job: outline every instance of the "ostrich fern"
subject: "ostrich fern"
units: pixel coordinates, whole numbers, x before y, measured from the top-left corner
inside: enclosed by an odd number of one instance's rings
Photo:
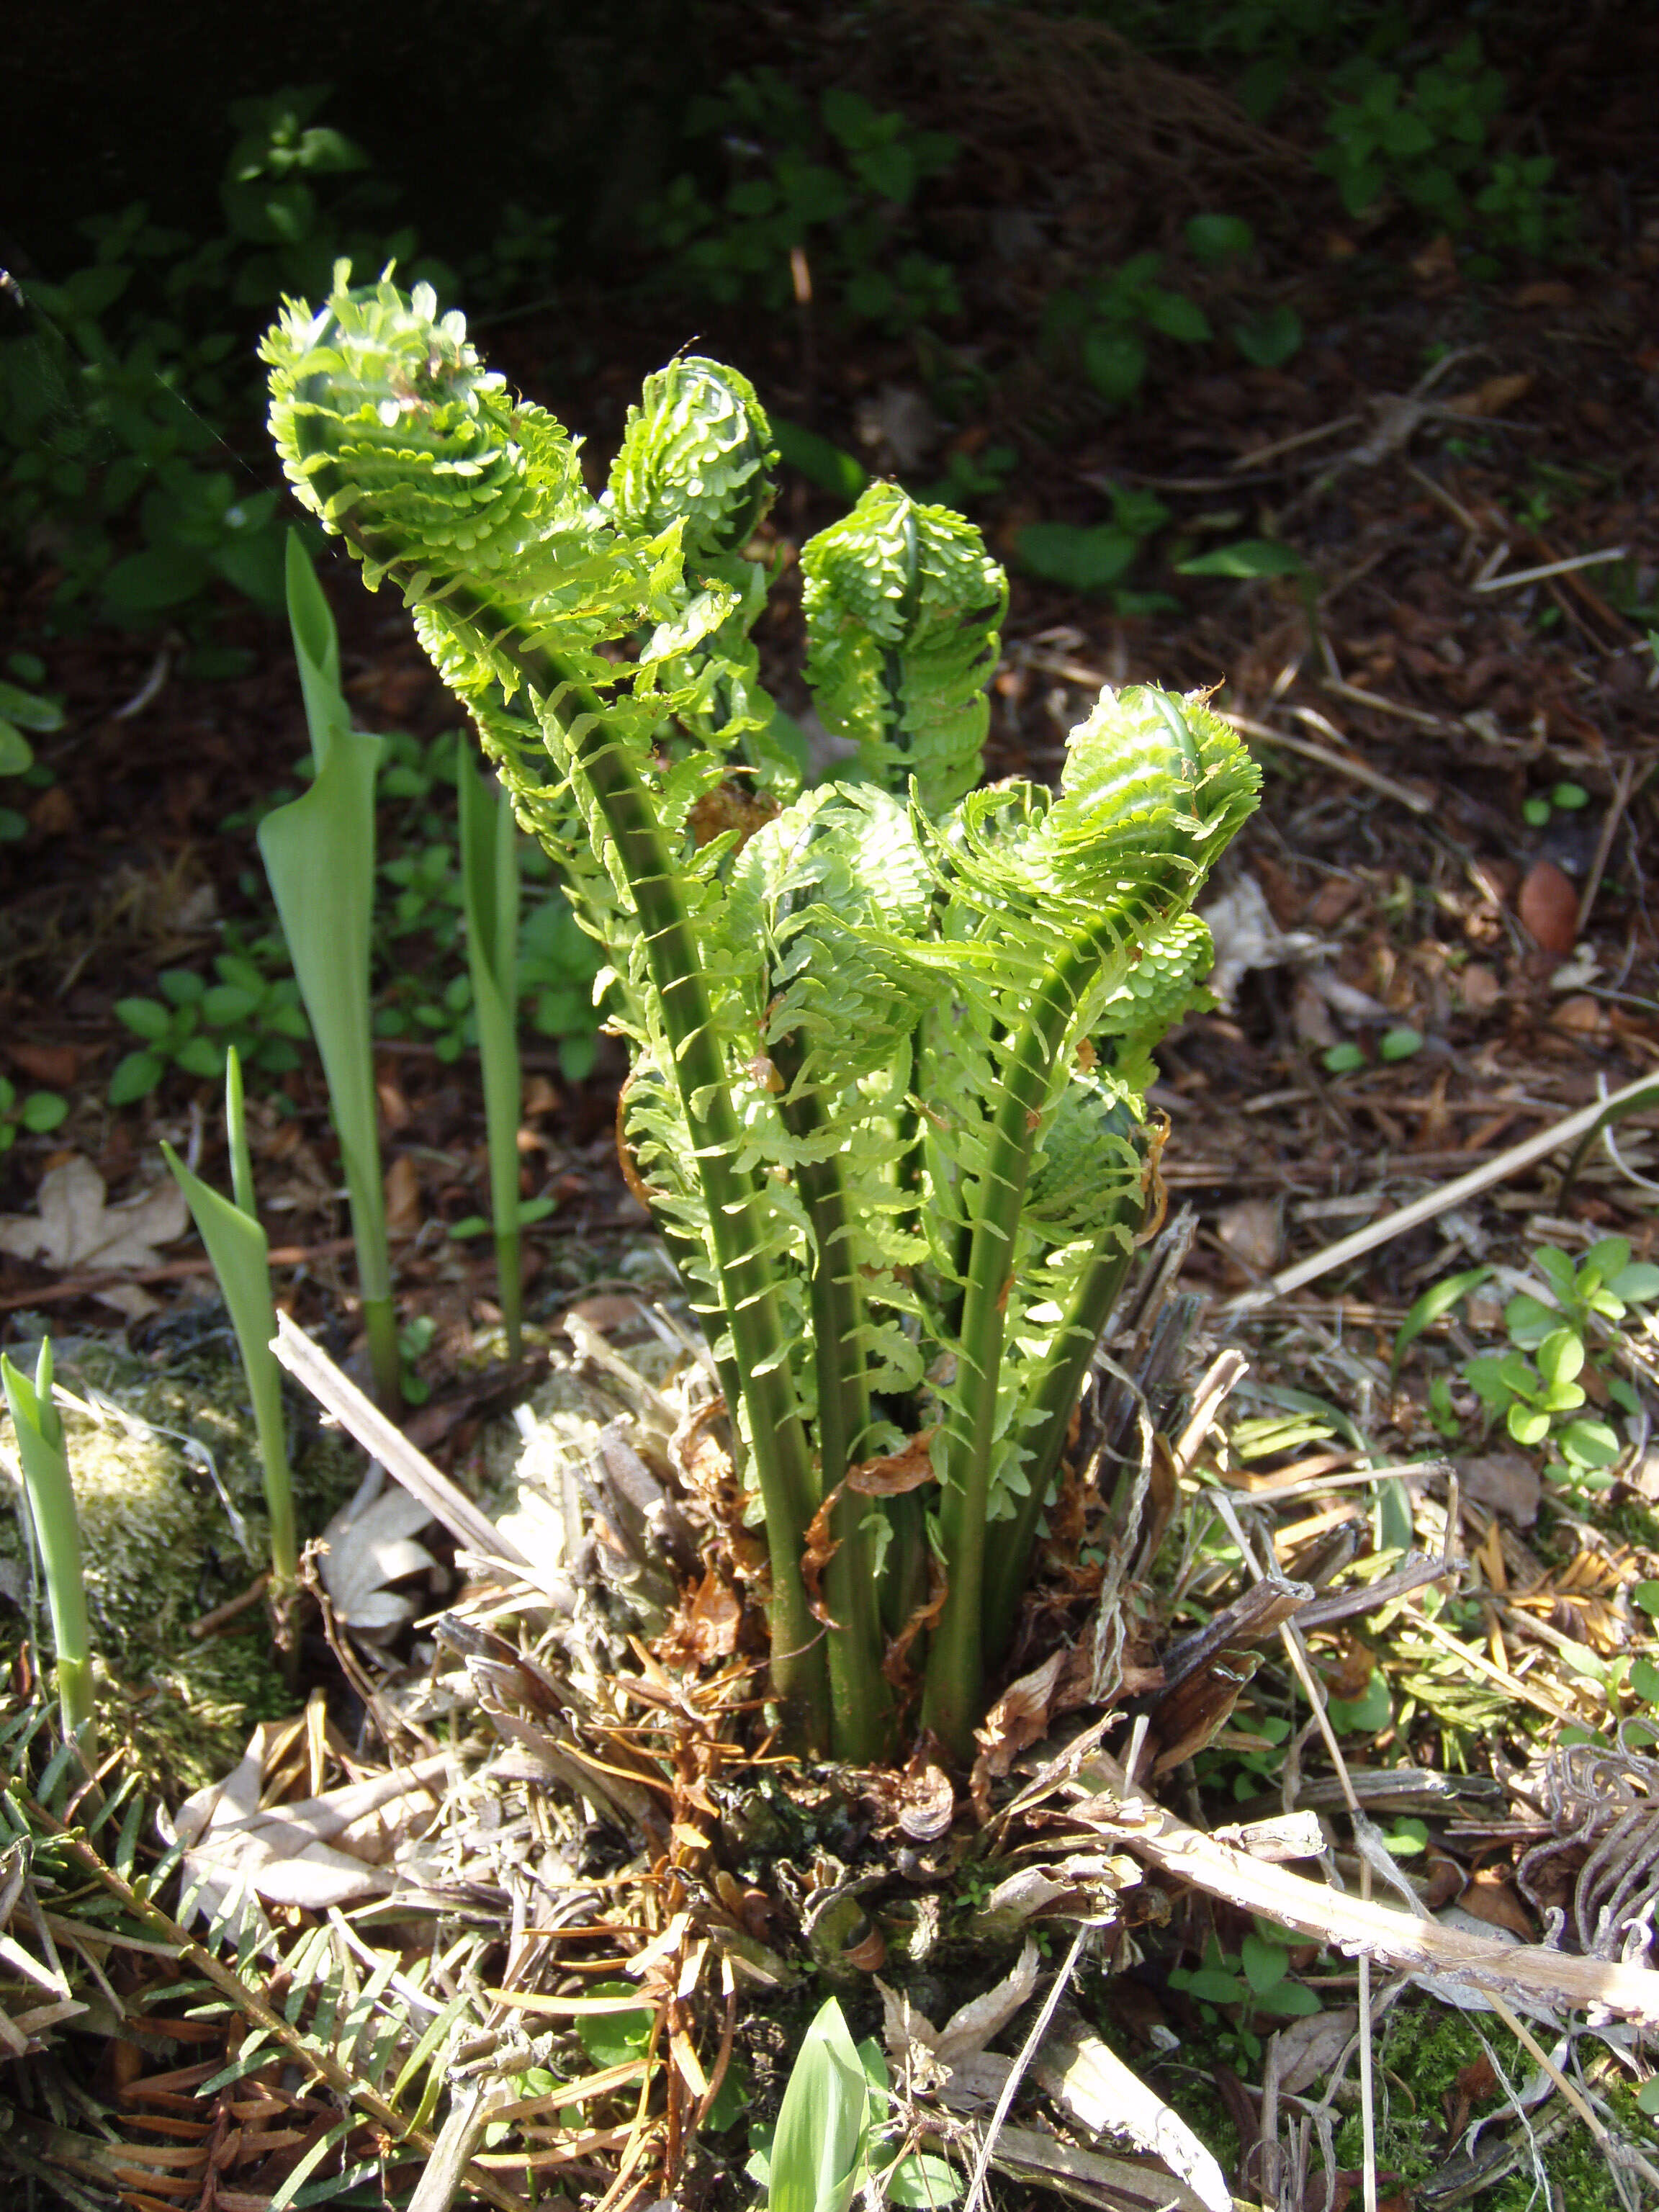
[[[1254,805],[1258,779],[1244,750],[1200,702],[1149,689],[1106,694],[1071,738],[1058,792],[1024,781],[977,788],[1006,584],[969,523],[881,483],[803,550],[810,683],[824,723],[857,749],[840,779],[805,790],[750,636],[769,579],[744,552],[771,498],[769,425],[748,382],[713,362],[683,358],[647,380],[602,496],[588,492],[573,440],[546,411],[512,396],[425,287],[350,289],[343,265],[321,308],[291,302],[266,339],[275,439],[298,497],[362,560],[367,582],[399,586],[428,654],[469,712],[520,815],[561,866],[578,917],[605,949],[615,1018],[633,1059],[623,1125],[658,1224],[708,1330],[770,1550],[772,1688],[797,1746],[860,1761],[887,1755],[918,1719],[963,1758],[1010,1632],[1079,1380],[1146,1213],[1148,1049],[1194,997],[1210,947],[1189,907],[1211,865]]]

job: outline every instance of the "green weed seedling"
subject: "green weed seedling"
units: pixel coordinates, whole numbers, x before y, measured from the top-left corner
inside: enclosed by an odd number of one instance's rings
[[[556,1041],[561,1073],[568,1083],[581,1082],[592,1073],[597,1056],[599,1016],[593,994],[603,962],[598,947],[580,927],[565,898],[555,890],[532,903],[520,934],[516,975],[521,1012],[538,1035]]]
[[[59,1127],[70,1111],[69,1102],[59,1094],[47,1091],[37,1091],[21,1097],[9,1079],[0,1076],[0,1155],[10,1150],[21,1133],[43,1134]]]
[[[1589,806],[1591,796],[1583,787],[1573,781],[1565,781],[1554,784],[1547,794],[1536,794],[1528,798],[1522,804],[1522,817],[1528,826],[1538,829],[1547,826],[1556,811],[1576,812]]]
[[[1163,263],[1160,254],[1147,251],[1078,289],[1062,289],[1051,297],[1045,316],[1045,337],[1051,348],[1077,358],[1097,397],[1113,411],[1128,404],[1138,396],[1151,366],[1148,337],[1155,333],[1187,345],[1209,343],[1213,334],[1206,315],[1193,300],[1158,282]]]
[[[286,556],[289,614],[318,774],[307,793],[264,817],[258,832],[259,848],[322,1062],[347,1186],[372,1373],[384,1406],[398,1405],[400,1375],[373,1071],[369,975],[374,873],[375,787],[381,754],[380,739],[353,731],[340,684],[337,636],[332,617],[299,538],[290,532]]]
[[[35,655],[20,653],[10,655],[7,664],[9,673],[19,679],[16,683],[0,681],[0,778],[15,779],[37,788],[52,782],[52,772],[37,760],[31,738],[57,732],[64,725],[62,702],[32,688],[46,676],[45,666]],[[15,842],[27,834],[27,818],[15,808],[0,805],[0,842]]]
[[[1542,1245],[1532,1255],[1532,1265],[1548,1286],[1549,1297],[1516,1294],[1503,1310],[1509,1348],[1468,1359],[1462,1372],[1491,1421],[1499,1419],[1515,1443],[1549,1452],[1549,1471],[1577,1489],[1604,1488],[1626,1447],[1601,1405],[1637,1418],[1641,1401],[1629,1381],[1616,1370],[1606,1339],[1659,1299],[1659,1267],[1632,1261],[1629,1241],[1615,1237],[1598,1241],[1577,1263],[1556,1248]],[[1481,1267],[1450,1278],[1425,1292],[1409,1311],[1395,1341],[1395,1372],[1407,1346],[1491,1277],[1493,1270]],[[1443,1377],[1431,1396],[1430,1413],[1448,1434],[1460,1425]],[[1597,1409],[1585,1413],[1590,1395],[1582,1379],[1588,1370],[1596,1384]]]
[[[270,1530],[272,1588],[278,1597],[292,1590],[297,1580],[296,1528],[279,1366],[270,1346],[277,1330],[269,1267],[267,1236],[258,1217],[239,1055],[233,1046],[227,1055],[225,1117],[232,1171],[233,1199],[228,1200],[185,1166],[167,1143],[161,1148],[183,1194],[216,1275],[235,1334],[254,1415]]]
[[[1368,54],[1359,54],[1331,75],[1327,145],[1317,163],[1333,179],[1350,215],[1365,216],[1391,192],[1450,232],[1476,228],[1492,246],[1534,255],[1552,253],[1571,244],[1577,230],[1577,210],[1570,198],[1550,189],[1556,166],[1549,155],[1486,157],[1489,137],[1505,105],[1506,89],[1501,72],[1486,64],[1479,34],[1472,32],[1454,48],[1405,76]],[[1489,262],[1473,273],[1496,273]]]
[[[136,996],[117,1000],[114,1012],[124,1025],[141,1040],[138,1047],[123,1056],[112,1073],[108,1095],[112,1106],[127,1105],[152,1093],[172,1066],[204,1080],[222,1080],[233,1049],[250,1070],[274,1078],[301,1065],[297,1044],[311,1036],[298,986],[291,975],[270,977],[246,953],[225,953],[215,959],[216,983],[191,969],[164,970],[155,978],[161,997]]]
[[[1149,541],[1169,519],[1169,510],[1153,494],[1115,483],[1108,489],[1114,516],[1111,522],[1091,526],[1046,523],[1028,525],[1018,532],[1017,550],[1021,566],[1037,576],[1078,592],[1109,594],[1115,611],[1127,614],[1172,607],[1176,603],[1164,594],[1131,592],[1121,587]]]
[[[1205,2026],[1219,2031],[1223,2049],[1253,2063],[1261,2059],[1264,2037],[1281,2021],[1317,2014],[1322,2008],[1318,1994],[1294,1977],[1285,1929],[1259,1918],[1254,1931],[1244,1935],[1238,1953],[1224,1952],[1213,1933],[1207,1936],[1198,1967],[1170,1969],[1169,1985],[1194,2000]]]
[[[1283,302],[1257,304],[1230,330],[1239,355],[1253,367],[1280,368],[1299,351],[1304,335],[1301,317]],[[1239,281],[1256,245],[1255,228],[1243,218],[1225,213],[1202,213],[1189,218],[1182,231],[1188,249],[1200,264],[1231,281]]]
[[[50,1339],[42,1343],[33,1382],[0,1352],[0,1376],[12,1420],[30,1520],[40,1558],[52,1624],[59,1697],[65,1741],[77,1743],[89,1770],[95,1761],[96,1727],[90,1636],[75,1497],[66,1453],[62,1419],[53,1401],[53,1367]]]
[[[518,813],[555,860],[580,924],[603,947],[607,1010],[633,1060],[621,1127],[654,1218],[706,1329],[770,1553],[771,1686],[787,1740],[855,1761],[887,1756],[902,1722],[883,1656],[943,1571],[943,1608],[913,1662],[922,1723],[965,1759],[1010,1637],[1081,1377],[1127,1270],[1148,1202],[1144,1093],[1162,1031],[1192,1003],[1212,949],[1190,908],[1212,863],[1256,802],[1260,776],[1237,738],[1194,696],[1109,690],[1073,735],[1058,792],[1019,781],[978,788],[1006,582],[971,524],[881,483],[802,550],[808,684],[825,726],[853,748],[842,781],[805,789],[750,632],[766,605],[768,572],[744,556],[770,499],[775,454],[758,398],[737,372],[690,356],[648,380],[598,501],[562,425],[505,390],[428,289],[351,288],[344,270],[321,309],[292,302],[266,341],[278,451],[301,501],[413,605],[418,635],[471,715]]]

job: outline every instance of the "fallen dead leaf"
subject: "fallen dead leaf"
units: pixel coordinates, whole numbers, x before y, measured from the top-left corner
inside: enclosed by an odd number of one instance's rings
[[[1340,2060],[1358,2025],[1358,2008],[1346,2007],[1294,2018],[1278,2032],[1279,2081],[1282,2093],[1298,2095],[1330,2073]]]
[[[1563,281],[1546,279],[1531,281],[1519,287],[1512,296],[1512,305],[1521,308],[1566,308],[1576,304],[1577,295],[1573,286]]]
[[[1318,940],[1307,932],[1282,930],[1274,920],[1261,887],[1254,876],[1246,872],[1202,910],[1201,918],[1211,930],[1216,960],[1206,984],[1224,1009],[1231,1006],[1234,993],[1243,975],[1250,969],[1276,967],[1305,957],[1317,950]]]
[[[1490,967],[1480,963],[1470,963],[1462,970],[1457,981],[1457,988],[1466,1008],[1472,1012],[1480,1013],[1491,1011],[1498,1002],[1502,995],[1502,985],[1497,975]]]
[[[394,1591],[387,1586],[410,1575],[429,1573],[436,1564],[430,1553],[413,1538],[432,1522],[430,1510],[399,1485],[393,1484],[364,1505],[355,1498],[331,1520],[324,1533],[320,1574],[331,1601],[342,1622],[359,1631],[383,1630],[402,1626],[421,1609],[418,1598]]]
[[[1488,1925],[1504,1929],[1528,1944],[1536,1938],[1536,1926],[1522,1899],[1496,1869],[1478,1869],[1458,1900],[1462,1909]]]
[[[1279,1208],[1275,1200],[1252,1198],[1237,1201],[1224,1209],[1218,1218],[1217,1232],[1223,1244],[1255,1276],[1269,1274],[1277,1263],[1280,1248]]]
[[[990,1710],[982,1726],[974,1732],[981,1751],[974,1765],[971,1780],[972,1795],[983,1819],[989,1814],[989,1782],[1007,1773],[1013,1757],[1047,1732],[1051,1705],[1066,1655],[1063,1649],[1056,1651],[1042,1665],[1011,1684]]]
[[[1305,977],[1298,977],[1292,994],[1291,1011],[1292,1029],[1298,1042],[1313,1049],[1323,1049],[1335,1045],[1340,1041],[1326,1001]]]
[[[0,1217],[0,1249],[21,1259],[41,1258],[53,1271],[88,1273],[146,1268],[161,1264],[157,1248],[183,1236],[189,1224],[185,1199],[170,1176],[139,1196],[108,1206],[104,1181],[89,1161],[77,1154],[44,1175],[38,1192],[37,1215]],[[92,1294],[131,1319],[157,1310],[156,1302],[137,1285],[118,1285]]]
[[[858,1494],[874,1497],[904,1495],[935,1478],[930,1451],[935,1431],[930,1426],[908,1439],[898,1452],[859,1463],[848,1471],[845,1479],[846,1488]]]
[[[1461,1463],[1460,1471],[1463,1497],[1502,1514],[1518,1528],[1529,1528],[1536,1519],[1541,1492],[1540,1478],[1534,1462],[1521,1454],[1503,1451],[1468,1459]]]
[[[711,1567],[700,1583],[687,1609],[684,1624],[683,1645],[690,1657],[701,1664],[731,1655],[736,1650],[743,1613],[739,1598]]]
[[[1578,994],[1564,999],[1554,1008],[1551,1016],[1551,1025],[1575,1035],[1588,1036],[1595,1035],[1606,1024],[1606,1012],[1599,1001],[1587,994]]]
[[[401,1154],[393,1160],[384,1178],[387,1226],[393,1233],[413,1233],[418,1230],[424,1215],[419,1176],[414,1159],[409,1154]]]
[[[1471,391],[1454,396],[1447,403],[1448,410],[1468,416],[1487,417],[1501,415],[1531,388],[1534,380],[1531,373],[1522,372],[1492,376]]]
[[[15,1066],[34,1081],[60,1089],[68,1089],[77,1078],[82,1054],[79,1048],[72,1044],[46,1044],[9,1041],[5,1047],[6,1057]]]
[[[1521,886],[1517,903],[1520,919],[1542,950],[1563,957],[1574,950],[1579,894],[1571,880],[1558,865],[1547,858],[1535,861]]]

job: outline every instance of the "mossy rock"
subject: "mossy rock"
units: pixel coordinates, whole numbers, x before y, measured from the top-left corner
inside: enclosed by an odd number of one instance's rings
[[[105,1741],[126,1744],[148,1784],[171,1796],[229,1771],[254,1723],[292,1706],[262,1614],[252,1610],[229,1632],[203,1641],[190,1635],[191,1623],[244,1589],[269,1562],[268,1529],[254,1424],[229,1326],[202,1330],[201,1315],[185,1343],[168,1343],[153,1357],[91,1336],[53,1345],[58,1382],[79,1404],[63,1407],[65,1440],[76,1496]],[[290,1444],[300,1532],[317,1532],[357,1485],[362,1468],[354,1447],[290,1407]],[[23,1636],[32,1579],[19,1474],[9,1417],[0,1412],[0,1653],[15,1650]]]

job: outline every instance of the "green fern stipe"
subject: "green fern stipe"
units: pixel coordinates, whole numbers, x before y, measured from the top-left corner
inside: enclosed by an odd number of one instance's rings
[[[1201,705],[1152,690],[1108,695],[1073,738],[1059,793],[1022,783],[976,790],[1006,583],[971,525],[881,484],[805,550],[810,680],[822,720],[859,749],[846,779],[804,790],[750,640],[768,577],[747,555],[770,497],[771,435],[756,394],[734,371],[687,358],[648,380],[601,500],[586,494],[568,434],[545,412],[512,397],[427,290],[350,289],[344,269],[321,310],[291,303],[266,341],[277,446],[301,500],[407,598],[423,644],[471,714],[519,814],[561,866],[577,920],[603,946],[613,1021],[632,1055],[625,1134],[658,1221],[708,1331],[771,1553],[773,1690],[796,1746],[860,1761],[894,1755],[923,1719],[963,1758],[1012,1626],[1073,1401],[1144,1217],[1147,1142],[1142,1094],[1161,1028],[1200,997],[1208,937],[1188,912],[1211,864],[1255,801],[1256,774],[1232,733]],[[949,1593],[931,1646],[914,1618],[942,1577]]]

